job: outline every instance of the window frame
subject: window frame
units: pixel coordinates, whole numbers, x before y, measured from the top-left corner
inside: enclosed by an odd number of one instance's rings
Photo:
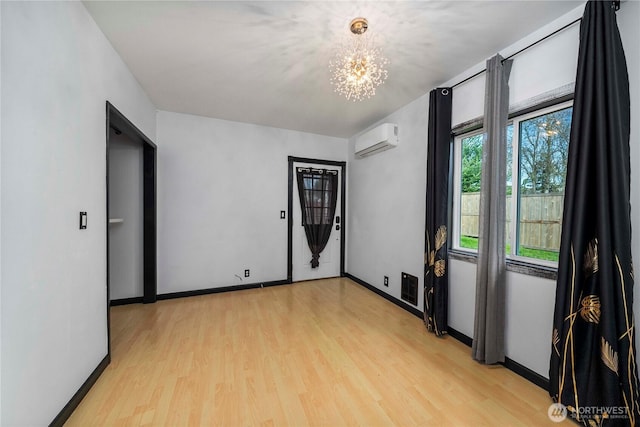
[[[558,265],[557,261],[551,261],[528,257],[516,254],[519,237],[518,230],[520,222],[519,210],[520,202],[520,170],[519,159],[520,137],[520,123],[524,121],[568,108],[573,106],[573,98],[537,108],[533,108],[511,114],[507,122],[507,126],[513,126],[512,139],[512,159],[511,164],[512,198],[510,214],[511,220],[509,231],[512,238],[504,244],[510,244],[510,252],[506,255],[507,261],[527,270],[526,266],[539,267],[545,271],[556,270]],[[452,211],[451,224],[452,233],[451,250],[455,253],[460,253],[461,258],[477,256],[477,250],[460,246],[461,228],[461,213],[462,143],[464,139],[484,133],[484,129],[480,123],[478,126],[453,135]]]
[[[477,250],[462,247],[460,244],[461,230],[461,202],[462,194],[461,190],[462,182],[462,140],[468,138],[484,134],[483,126],[455,135],[453,142],[453,180],[452,215],[453,227],[449,227],[453,232],[453,236],[451,248],[454,250],[469,253],[477,254]]]

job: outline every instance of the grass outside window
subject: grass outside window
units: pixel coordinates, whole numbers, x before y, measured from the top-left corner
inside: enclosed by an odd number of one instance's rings
[[[519,255],[526,257],[549,261],[557,262],[559,258],[559,252],[532,248],[522,247],[521,245]],[[469,236],[461,236],[460,241],[460,248],[478,250],[478,238]],[[511,251],[510,245],[506,244],[505,251],[508,257]]]

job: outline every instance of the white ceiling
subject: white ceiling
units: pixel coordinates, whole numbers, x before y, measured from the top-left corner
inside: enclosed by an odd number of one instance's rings
[[[339,137],[350,137],[432,89],[579,5],[582,1],[432,1],[176,1],[85,1],[85,6],[143,87],[158,109],[283,128]],[[348,23],[357,15],[369,19],[369,33],[374,36],[390,62],[388,79],[371,99],[355,103],[335,94],[329,80],[328,63],[335,47],[348,33]]]

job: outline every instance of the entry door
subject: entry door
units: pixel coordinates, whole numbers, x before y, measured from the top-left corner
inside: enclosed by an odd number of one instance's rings
[[[340,276],[340,268],[341,232],[336,227],[342,228],[343,224],[343,217],[336,224],[336,218],[341,214],[341,205],[342,177],[340,168],[316,164],[293,162],[294,184],[292,189],[293,209],[293,225],[292,232],[293,254],[292,258],[293,266],[292,281],[300,281]],[[301,205],[297,187],[297,176],[295,172],[297,167],[306,167],[316,169],[336,170],[338,174],[338,190],[334,222],[329,240],[325,249],[320,253],[319,266],[311,269],[312,254],[308,245],[302,221]]]

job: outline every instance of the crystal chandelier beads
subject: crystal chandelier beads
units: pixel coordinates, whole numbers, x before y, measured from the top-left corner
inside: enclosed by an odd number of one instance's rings
[[[385,67],[389,62],[382,54],[380,48],[376,47],[366,33],[369,24],[365,18],[356,18],[350,24],[350,28],[353,35],[338,49],[329,65],[331,76],[330,82],[335,86],[334,91],[344,96],[349,100],[358,101],[370,98],[375,95],[377,87],[386,80],[388,73]]]

